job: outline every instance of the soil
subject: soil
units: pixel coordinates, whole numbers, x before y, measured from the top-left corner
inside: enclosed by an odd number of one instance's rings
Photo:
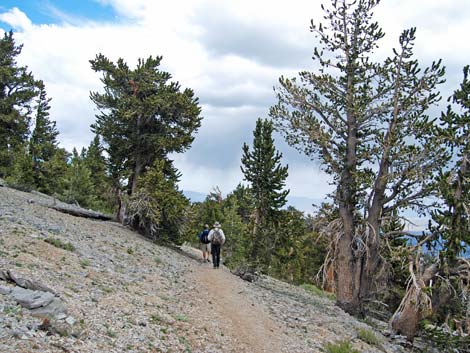
[[[204,310],[198,311],[203,314],[198,320],[205,321],[209,315],[209,320],[214,320],[220,322],[222,331],[231,336],[234,341],[238,342],[238,346],[233,350],[227,350],[227,352],[238,352],[281,353],[283,344],[282,339],[283,333],[280,327],[271,318],[268,312],[258,305],[248,300],[245,294],[245,283],[223,268],[213,269],[211,264],[201,264],[202,269],[193,273],[193,279],[198,285],[198,293],[204,297],[209,298],[207,303],[209,314]]]

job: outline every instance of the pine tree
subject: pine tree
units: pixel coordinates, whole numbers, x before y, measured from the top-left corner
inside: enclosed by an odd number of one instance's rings
[[[70,153],[63,148],[57,148],[54,154],[50,160],[44,162],[44,174],[54,176],[47,180],[47,190],[50,190],[50,194],[60,198],[65,198],[67,193],[69,174],[70,165],[69,164]]]
[[[444,202],[444,209],[434,212],[433,219],[437,225],[433,230],[439,233],[444,242],[445,255],[452,263],[470,244],[470,82],[469,78],[470,67],[466,66],[463,71],[464,75],[463,81],[460,86],[449,99],[453,103],[460,106],[460,114],[449,105],[446,112],[441,115],[442,126],[439,130],[440,138],[444,139],[446,144],[452,151],[455,157],[455,163],[449,170],[443,171],[439,177],[439,187],[440,195]]]
[[[74,147],[69,167],[65,179],[66,184],[65,197],[65,201],[71,203],[77,203],[83,207],[91,207],[95,200],[95,196],[93,193],[93,185],[91,179],[91,172],[86,166],[83,160],[83,156],[79,155],[76,149]]]
[[[200,223],[201,228],[206,223],[210,225],[217,221],[223,225],[225,223],[224,212],[223,214],[224,199],[221,191],[218,187],[214,187],[212,191],[207,195],[199,210],[199,217],[201,224]]]
[[[180,245],[184,239],[185,231],[183,224],[185,217],[184,212],[189,205],[188,199],[180,192],[174,179],[165,175],[165,167],[163,161],[155,161],[153,167],[140,177],[139,186],[135,193],[130,196],[128,200],[128,211],[131,225],[140,231],[145,235],[160,242],[172,242]]]
[[[107,163],[103,153],[104,149],[100,142],[99,136],[95,135],[89,146],[85,151],[83,158],[83,161],[86,167],[90,171],[92,186],[93,184],[93,194],[95,195],[96,201],[94,208],[98,210],[112,212],[113,208],[110,179],[107,174]]]
[[[307,226],[302,212],[297,210],[293,207],[288,207],[288,209],[280,211],[277,220],[277,226],[270,241],[273,255],[270,265],[270,271],[277,277],[285,279],[292,283],[301,284],[306,280],[303,275],[307,267],[309,250],[306,246],[308,236]]]
[[[245,179],[250,183],[254,206],[254,219],[252,256],[254,261],[258,258],[260,249],[265,256],[268,244],[268,224],[275,218],[275,214],[281,207],[285,205],[289,190],[283,190],[288,173],[288,166],[282,166],[281,163],[282,154],[276,150],[272,136],[273,128],[272,122],[267,120],[257,119],[255,131],[254,129],[253,151],[251,153],[249,147],[246,143],[243,146],[242,164],[241,168]]]
[[[94,59],[90,61],[94,71],[103,73],[102,81],[105,89],[105,93],[91,92],[90,97],[100,111],[96,121],[92,126],[93,131],[102,136],[109,156],[110,170],[111,174],[115,179],[115,184],[124,177],[128,179],[127,186],[129,195],[137,190],[139,177],[149,168],[153,166],[155,161],[164,161],[165,171],[176,177],[175,171],[167,155],[174,152],[183,152],[190,146],[193,140],[193,134],[200,126],[200,108],[192,90],[188,89],[181,90],[179,83],[170,81],[171,77],[169,73],[159,69],[162,57],[139,59],[137,66],[133,71],[121,58],[115,64],[101,54]]]
[[[35,125],[29,144],[29,152],[33,161],[34,179],[34,184],[38,191],[39,191],[49,194],[54,192],[54,190],[50,188],[50,180],[58,176],[49,174],[50,170],[45,169],[45,163],[50,162],[58,148],[58,144],[57,137],[59,133],[56,127],[56,122],[49,119],[49,103],[51,99],[47,98],[44,84],[40,81],[38,85],[39,87],[39,93],[37,101],[35,121]]]
[[[6,178],[6,182],[10,185],[18,189],[25,191],[31,191],[34,187],[33,162],[29,153],[26,145],[19,145],[12,153],[13,161],[9,174]]]
[[[382,64],[371,62],[373,51],[384,34],[377,23],[372,22],[373,11],[379,0],[341,1],[333,0],[331,9],[323,8],[328,25],[312,23],[311,30],[319,40],[321,47],[314,50],[314,59],[319,65],[318,73],[300,72],[300,81],[280,77],[280,86],[277,90],[278,104],[271,108],[270,114],[289,143],[312,158],[319,157],[326,172],[332,175],[336,188],[335,201],[338,205],[342,226],[338,238],[335,255],[337,302],[342,308],[353,314],[364,314],[364,304],[374,292],[374,277],[381,265],[380,248],[381,222],[395,210],[413,207],[420,211],[424,210],[426,197],[433,193],[432,177],[436,175],[446,158],[444,151],[432,137],[433,122],[424,112],[441,97],[435,88],[443,81],[444,70],[439,62],[435,62],[428,68],[420,70],[418,62],[412,58],[416,29],[405,30],[399,38],[399,48],[394,50],[394,55]]]
[[[27,67],[18,66],[16,62],[16,58],[21,52],[23,46],[15,44],[12,31],[5,32],[3,37],[0,41],[0,149],[0,177],[4,177],[8,175],[12,168],[15,153],[22,149],[27,141],[31,119],[30,114],[32,110],[32,100],[37,94],[36,88],[37,84],[32,74],[27,71]]]
[[[227,202],[231,202],[236,203],[237,207],[237,212],[241,218],[243,222],[247,224],[250,222],[251,216],[253,213],[253,204],[254,206],[253,198],[250,187],[248,187],[240,183],[239,183],[233,192],[229,193],[226,198]],[[232,202],[231,199],[236,199]]]
[[[234,268],[245,263],[249,255],[246,250],[249,249],[248,226],[243,221],[238,212],[239,210],[239,206],[236,198],[231,198],[227,197],[224,201],[223,210],[223,216],[220,218],[223,219],[223,228],[227,241],[224,247],[224,265]]]

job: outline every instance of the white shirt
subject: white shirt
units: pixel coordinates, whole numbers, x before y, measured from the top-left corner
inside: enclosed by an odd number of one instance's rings
[[[222,236],[222,242],[221,246],[222,245],[224,244],[226,239],[224,233],[222,229],[217,227],[218,228],[211,229],[208,236],[208,240],[211,241],[214,233],[214,229],[217,229],[220,233]]]

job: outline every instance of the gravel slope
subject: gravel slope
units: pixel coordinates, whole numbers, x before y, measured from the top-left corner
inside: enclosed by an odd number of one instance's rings
[[[13,273],[17,276],[29,279],[50,288],[65,305],[67,312],[49,320],[33,316],[31,311],[18,305],[9,294],[0,294],[0,352],[248,352],[252,353],[263,352],[321,352],[325,343],[348,339],[359,352],[403,352],[402,348],[391,344],[376,331],[380,344],[369,345],[357,337],[359,330],[374,330],[341,311],[328,299],[313,295],[300,288],[266,277],[254,283],[246,282],[233,275],[225,268],[213,270],[210,265],[199,263],[197,250],[184,246],[181,252],[156,245],[117,223],[84,219],[60,213],[47,207],[54,201],[45,195],[25,193],[0,186],[0,271]],[[9,289],[14,288],[14,283],[0,281],[0,286]],[[69,244],[69,250],[59,247]]]

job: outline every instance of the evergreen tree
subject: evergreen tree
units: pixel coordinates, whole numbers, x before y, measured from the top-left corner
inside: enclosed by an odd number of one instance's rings
[[[192,90],[188,89],[181,90],[179,83],[170,81],[172,75],[159,69],[162,57],[139,59],[137,67],[132,71],[121,58],[115,64],[101,54],[94,59],[90,61],[94,71],[103,73],[102,81],[105,89],[105,93],[91,92],[90,97],[100,111],[96,121],[92,126],[93,131],[102,136],[109,156],[110,171],[115,179],[115,185],[123,178],[127,178],[128,193],[131,194],[137,190],[137,182],[146,169],[152,167],[155,161],[164,161],[165,172],[177,176],[168,155],[173,152],[183,152],[190,146],[193,140],[193,134],[200,126],[200,108]]]
[[[165,242],[169,241],[174,243],[181,244],[184,239],[185,232],[187,231],[183,225],[185,218],[185,211],[189,205],[188,199],[179,191],[175,180],[165,175],[165,167],[163,161],[155,161],[154,166],[141,176],[139,183],[139,187],[136,192],[129,197],[128,204],[129,221],[132,226],[140,231],[145,235],[160,242]]]
[[[271,271],[278,277],[288,280],[289,282],[298,284],[303,282],[303,268],[305,267],[308,253],[304,247],[305,238],[307,234],[307,225],[304,219],[302,212],[297,210],[293,207],[288,207],[288,209],[280,211],[277,220],[277,226],[271,238],[271,244],[273,255],[270,264]]]
[[[83,161],[86,167],[90,171],[92,186],[93,184],[93,193],[96,198],[96,203],[93,207],[99,210],[112,212],[113,208],[110,179],[107,174],[107,163],[103,153],[104,149],[101,144],[99,136],[96,134],[89,146],[85,151]]]
[[[470,67],[466,66],[463,71],[464,75],[463,81],[460,86],[449,99],[453,103],[460,106],[460,114],[449,105],[446,112],[441,115],[442,127],[438,131],[440,137],[444,139],[446,144],[454,154],[455,163],[450,169],[440,174],[439,179],[439,187],[440,195],[444,202],[444,209],[435,211],[432,217],[438,226],[431,229],[440,235],[444,243],[445,257],[452,262],[465,251],[470,244],[470,83],[469,79]]]
[[[253,196],[253,200],[258,219],[258,222],[269,218],[276,211],[286,204],[286,200],[289,190],[283,190],[288,173],[288,166],[283,167],[281,164],[282,153],[276,151],[272,137],[273,127],[271,121],[258,119],[254,130],[253,151],[250,152],[249,146],[245,143],[243,146],[242,166],[241,167],[245,179],[252,185],[250,190]]]
[[[47,98],[44,84],[40,81],[38,85],[39,87],[39,93],[37,101],[35,121],[35,126],[29,144],[29,151],[33,162],[34,178],[34,186],[40,191],[49,194],[55,191],[50,188],[50,182],[51,178],[56,178],[57,176],[49,174],[47,169],[45,167],[45,163],[52,159],[58,148],[58,144],[57,137],[59,133],[56,127],[56,122],[49,119],[49,103],[51,99]]]
[[[433,121],[426,116],[425,111],[440,98],[436,88],[443,80],[444,70],[438,61],[421,71],[418,62],[412,58],[416,29],[405,30],[399,38],[399,48],[394,50],[394,55],[382,64],[372,62],[371,56],[379,41],[384,35],[377,23],[372,22],[373,10],[379,0],[333,1],[331,9],[324,8],[327,25],[312,23],[311,30],[319,39],[321,47],[314,50],[314,59],[320,64],[318,73],[300,72],[300,81],[280,77],[280,86],[277,90],[278,104],[271,108],[270,114],[288,142],[311,157],[319,157],[326,171],[331,174],[336,185],[335,201],[338,206],[342,225],[338,238],[335,257],[337,301],[342,308],[353,314],[364,314],[364,304],[374,292],[374,276],[382,265],[379,254],[380,248],[381,222],[394,211],[410,207],[423,211],[425,198],[433,193],[432,178],[445,161],[445,154],[432,136]]]
[[[80,156],[74,147],[65,181],[66,185],[65,196],[65,201],[71,203],[77,203],[83,207],[91,207],[95,200],[95,196],[93,193],[93,185],[91,179],[91,172],[86,166],[81,155]]]
[[[16,62],[16,58],[21,52],[23,46],[15,44],[12,31],[5,32],[3,37],[0,41],[0,177],[4,177],[8,175],[12,168],[15,153],[22,149],[28,138],[32,107],[32,100],[37,94],[36,87],[37,83],[31,73],[27,71],[27,67],[18,66]]]
[[[62,148],[57,148],[57,149],[52,157],[49,161],[45,161],[43,166],[44,168],[44,174],[53,176],[47,180],[46,189],[50,191],[51,194],[60,198],[66,198],[69,176],[69,170],[70,168],[69,163],[70,153]]]
[[[239,206],[236,198],[231,198],[227,197],[224,201],[223,210],[223,216],[220,218],[224,220],[222,225],[227,241],[224,247],[224,265],[234,268],[245,263],[249,255],[247,251],[249,249],[248,225],[243,222],[242,218],[239,214]]]
[[[237,207],[237,214],[241,217],[242,221],[246,224],[250,223],[253,212],[253,207],[254,205],[252,193],[250,188],[240,183],[239,183],[233,192],[227,195],[227,202],[236,203]],[[232,199],[236,199],[233,202]]]
[[[258,258],[260,247],[264,249],[263,254],[265,256],[269,242],[267,225],[274,219],[275,212],[285,205],[289,190],[283,190],[288,173],[288,166],[282,167],[281,162],[282,154],[275,149],[274,142],[272,137],[273,127],[272,122],[267,120],[257,119],[255,131],[254,129],[253,151],[251,153],[249,147],[246,143],[243,146],[242,164],[241,169],[244,175],[245,180],[250,182],[254,205],[254,214],[253,241],[252,256],[254,261]]]
[[[25,191],[31,191],[34,187],[33,162],[26,146],[24,145],[19,145],[12,153],[13,161],[9,174],[6,178],[6,182],[10,185],[18,189]]]
[[[205,200],[200,206],[199,212],[200,226],[201,230],[204,224],[209,224],[210,226],[217,221],[223,225],[225,224],[225,220],[223,211],[224,203],[224,199],[221,191],[218,187],[214,187],[212,191],[207,195]]]

